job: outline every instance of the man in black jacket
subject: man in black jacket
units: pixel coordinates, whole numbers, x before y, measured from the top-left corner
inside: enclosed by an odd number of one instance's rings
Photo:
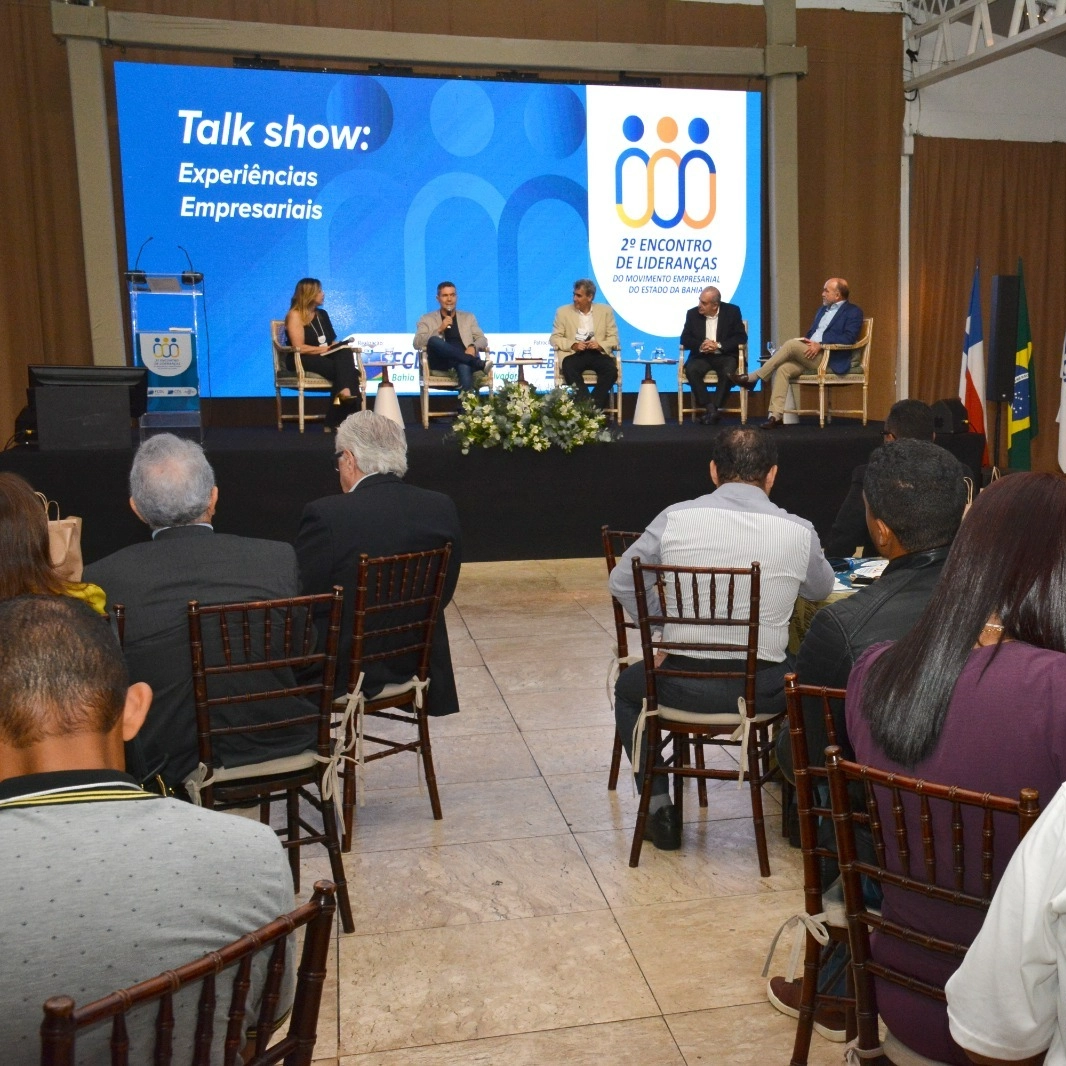
[[[949,452],[928,441],[902,440],[875,450],[865,472],[864,487],[866,521],[876,552],[889,561],[881,577],[873,584],[816,612],[797,657],[797,674],[802,684],[844,688],[856,659],[874,643],[897,639],[908,632],[926,607],[962,518],[966,500],[963,466]],[[804,712],[811,763],[822,766],[827,743],[820,703],[813,700]],[[842,705],[834,717],[838,741],[848,758],[852,757]],[[778,754],[785,756],[787,770],[791,770],[791,749],[781,743]]]
[[[714,424],[720,421],[720,411],[732,386],[729,376],[737,371],[739,358],[739,346],[748,342],[740,308],[735,304],[721,302],[721,294],[717,288],[710,286],[701,291],[698,306],[688,310],[680,342],[689,352],[684,369],[693,394],[695,406],[705,408],[705,413],[700,420],[705,424]],[[717,373],[717,385],[712,399],[704,379],[709,370]]]
[[[825,545],[826,557],[851,557],[861,547],[865,556],[874,553],[874,546],[867,528],[865,507],[863,499],[863,485],[867,464],[862,464],[854,468],[849,491],[837,514]],[[935,433],[934,413],[928,404],[914,399],[903,399],[894,404],[885,419],[882,437],[885,444],[905,439],[933,441]]]

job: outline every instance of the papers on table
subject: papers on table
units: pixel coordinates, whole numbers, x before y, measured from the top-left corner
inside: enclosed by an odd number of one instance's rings
[[[853,580],[857,579],[861,582],[870,582],[879,578],[888,564],[888,560],[881,558],[876,558],[862,563],[853,570],[851,576]]]

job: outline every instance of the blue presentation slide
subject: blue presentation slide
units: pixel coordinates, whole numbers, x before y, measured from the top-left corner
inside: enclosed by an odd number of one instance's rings
[[[209,334],[199,340],[200,386],[205,397],[261,396],[273,394],[269,322],[286,314],[296,281],[305,276],[320,278],[337,335],[355,337],[367,360],[391,362],[390,375],[401,393],[418,391],[412,340],[418,316],[436,308],[437,282],[455,282],[460,308],[475,313],[497,360],[526,354],[543,362],[525,375],[540,385],[551,385],[550,335],[555,309],[570,300],[573,280],[590,276],[616,314],[624,359],[651,358],[657,349],[674,360],[686,311],[710,283],[741,308],[749,327],[749,363],[756,364],[761,346],[761,94],[750,92],[308,73],[116,62],[115,72],[128,270],[146,239],[138,269],[162,273],[188,270],[183,247],[204,277]],[[657,366],[654,374],[663,392],[675,388],[676,367]],[[634,392],[644,368],[626,363],[624,385]]]

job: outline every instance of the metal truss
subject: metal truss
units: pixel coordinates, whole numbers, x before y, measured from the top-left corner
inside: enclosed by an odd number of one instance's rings
[[[912,62],[911,72],[905,76],[904,91],[912,91],[1030,48],[1047,44],[1054,38],[1066,32],[1066,0],[1012,0],[999,0],[906,0],[905,11],[911,25],[907,33],[906,47]],[[964,54],[957,54],[957,43],[952,32],[953,27],[960,24],[969,27],[968,43]]]

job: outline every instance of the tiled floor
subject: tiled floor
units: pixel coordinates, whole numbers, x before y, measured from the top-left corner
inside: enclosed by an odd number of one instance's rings
[[[614,722],[604,682],[611,654],[613,627],[602,559],[465,565],[448,621],[463,712],[431,723],[444,819],[435,823],[411,756],[371,764],[346,869],[359,933],[337,936],[320,1022],[316,1062],[350,1066],[458,1066],[462,1064],[641,1064],[645,1066],[788,1063],[795,1024],[768,1005],[760,972],[772,933],[802,905],[800,856],[780,838],[777,789],[768,790],[767,811],[772,877],[759,878],[747,794],[726,783],[712,785],[709,807],[701,811],[692,795],[681,851],[663,854],[647,843],[636,871],[627,866],[637,798],[625,773],[614,794],[606,786]],[[813,1036],[811,1066],[842,1062],[842,1047]],[[306,857],[304,889],[329,869],[323,858]]]

